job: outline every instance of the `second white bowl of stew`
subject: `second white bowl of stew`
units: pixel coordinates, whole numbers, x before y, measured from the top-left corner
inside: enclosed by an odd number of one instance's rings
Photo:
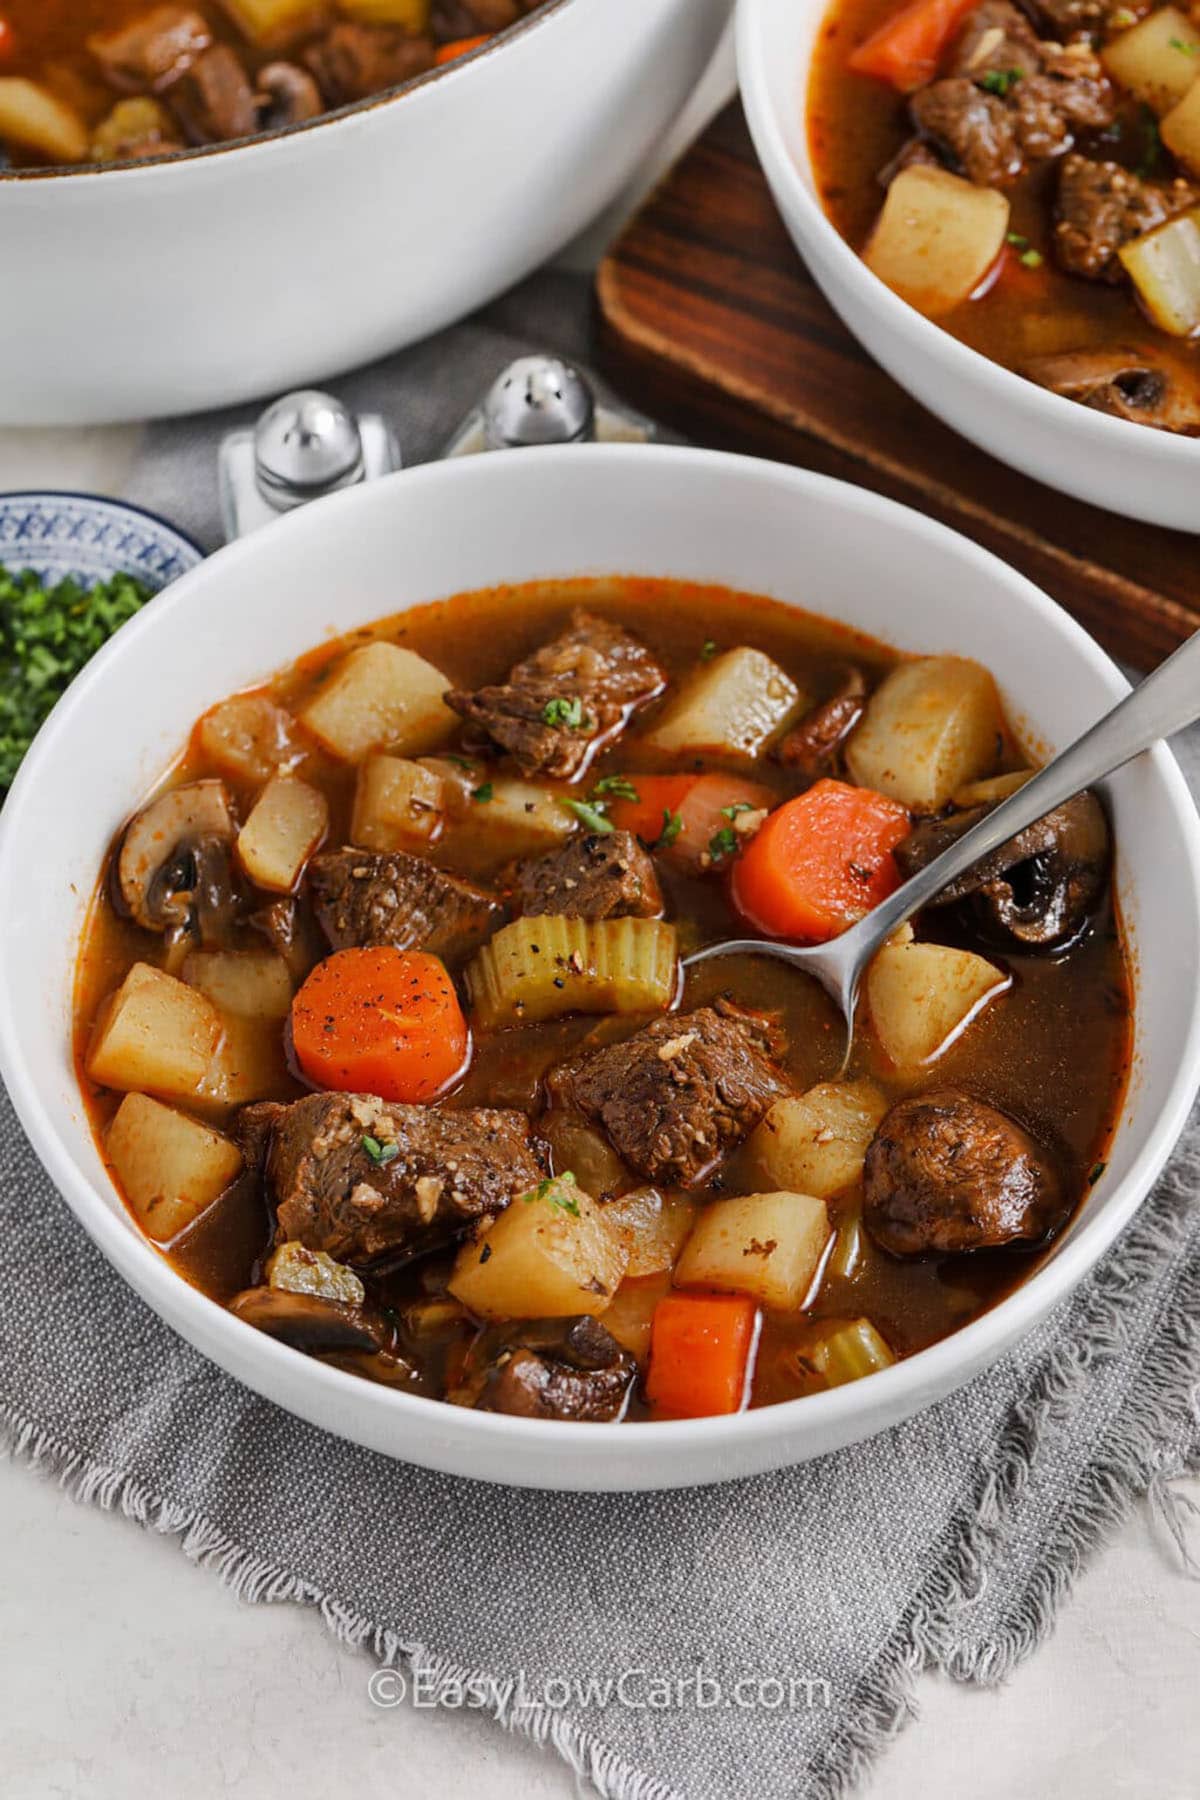
[[[742,0],[739,60],[748,115],[771,187],[799,249],[836,309],[888,371],[936,413],[986,449],[1056,487],[1120,513],[1187,530],[1196,530],[1194,489],[1200,458],[1200,125],[1200,29],[1184,8],[1133,0],[834,0],[808,9],[780,0]]]
[[[869,970],[848,1069],[838,1019],[813,982],[761,956],[682,967],[690,950],[735,934],[817,943],[846,928],[1111,703],[1123,679],[1080,629],[1024,581],[950,533],[873,496],[772,465],[681,450],[584,448],[429,467],[312,508],[213,558],[125,629],[70,692],[35,745],[5,807],[0,878],[9,925],[0,959],[3,1071],[35,1144],[89,1232],[164,1317],[231,1372],[305,1417],[389,1453],[487,1479],[560,1486],[650,1486],[711,1480],[813,1454],[894,1422],[982,1368],[1093,1263],[1137,1205],[1184,1117],[1197,1073],[1197,1007],[1154,951],[1169,941],[1175,968],[1200,956],[1195,818],[1176,766],[1162,750],[1058,811],[893,938]]]

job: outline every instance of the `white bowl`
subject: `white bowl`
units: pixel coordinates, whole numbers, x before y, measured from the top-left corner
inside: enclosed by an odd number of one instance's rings
[[[0,174],[0,425],[73,423],[142,418],[208,408],[312,382],[397,349],[468,313],[556,252],[621,191],[674,118],[704,69],[729,13],[730,0],[558,0],[503,40],[395,96],[372,100],[288,132],[152,163],[103,170]]]
[[[1115,666],[1076,623],[1022,577],[943,527],[864,491],[775,464],[685,449],[630,446],[512,452],[422,467],[312,506],[216,554],[125,627],[71,689],[39,736],[0,816],[0,1067],[34,1146],[84,1226],[124,1278],[181,1334],[246,1384],[312,1422],[387,1454],[462,1475],[521,1485],[587,1489],[658,1488],[743,1476],[824,1452],[889,1426],[947,1393],[993,1360],[1086,1273],[1136,1211],[1183,1125],[1200,1071],[1200,1000],[1192,974],[1200,964],[1200,828],[1178,766],[1162,747],[1113,779],[1109,793],[1119,847],[1118,890],[1137,968],[1136,1067],[1106,1172],[1046,1264],[1001,1304],[947,1340],[859,1384],[737,1416],[691,1422],[617,1425],[557,1424],[474,1412],[388,1390],[302,1357],[242,1323],[185,1283],[135,1229],[98,1158],[75,1081],[69,1035],[73,963],[86,908],[114,830],[175,756],[194,717],[228,692],[258,680],[323,637],[402,608],[493,583],[627,571],[724,583],[820,611],[911,651],[961,651],[993,669],[1014,720],[1049,747],[1074,737],[1127,690]]]
[[[941,419],[988,452],[1057,489],[1126,516],[1187,531],[1200,530],[1200,442],[1109,417],[1054,394],[989,360],[910,307],[874,276],[829,220],[817,198],[807,136],[807,96],[813,51],[831,0],[738,0],[738,63],[743,101],[759,158],[785,223],[812,276],[848,327],[892,377]]]

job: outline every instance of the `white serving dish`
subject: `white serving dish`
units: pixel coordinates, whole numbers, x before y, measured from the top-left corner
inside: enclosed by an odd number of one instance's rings
[[[1189,531],[1200,531],[1200,441],[1111,418],[1045,390],[986,358],[913,309],[876,278],[831,223],[817,199],[807,137],[806,102],[813,51],[828,8],[828,0],[738,0],[738,73],[747,118],[766,177],[788,230],[814,279],[850,330],[893,378],[933,413],[986,451],[1061,491],[1128,517]]]
[[[175,756],[193,718],[229,691],[258,680],[323,637],[410,605],[495,583],[627,571],[729,584],[820,611],[910,651],[956,651],[982,659],[995,673],[1014,721],[1049,749],[1074,737],[1126,691],[1124,677],[1079,626],[1020,575],[942,526],[864,491],[771,463],[671,447],[579,447],[500,454],[419,468],[311,506],[215,555],[127,625],[74,685],[39,736],[0,816],[0,1068],[37,1151],[84,1226],[124,1278],[179,1332],[238,1379],[309,1421],[387,1454],[462,1475],[521,1485],[587,1489],[653,1488],[720,1481],[814,1456],[881,1430],[948,1393],[1003,1353],[1089,1270],[1136,1211],[1184,1123],[1200,1069],[1200,826],[1177,764],[1163,747],[1122,771],[1108,786],[1119,851],[1118,896],[1133,948],[1137,982],[1136,1065],[1106,1172],[1045,1265],[1009,1298],[949,1339],[863,1382],[791,1403],[717,1420],[637,1425],[558,1424],[477,1413],[391,1391],[307,1359],[246,1326],[184,1282],[134,1228],[97,1155],[75,1081],[69,1031],[73,966],[85,909],[114,831]]]
[[[292,131],[149,163],[109,169],[0,175],[0,425],[86,423],[184,413],[266,395],[325,378],[399,348],[465,315],[554,254],[624,188],[687,100],[717,42],[732,0],[557,0],[497,43],[390,98],[377,98]]]

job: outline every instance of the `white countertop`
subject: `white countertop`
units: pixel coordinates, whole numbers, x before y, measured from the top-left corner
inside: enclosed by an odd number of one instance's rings
[[[313,1613],[291,1605],[251,1606],[234,1600],[211,1573],[187,1563],[174,1541],[71,1501],[46,1475],[0,1465],[0,1639],[7,1647],[0,1701],[0,1791],[10,1800],[118,1800],[147,1790],[179,1800],[325,1800],[329,1794],[375,1800],[430,1793],[444,1800],[553,1800],[579,1793],[575,1778],[552,1754],[503,1733],[482,1716],[374,1706],[368,1695],[369,1660],[336,1644]],[[863,1800],[1006,1800],[1053,1793],[1057,1800],[1189,1800],[1200,1791],[1200,1583],[1184,1575],[1161,1530],[1142,1507],[1083,1577],[1048,1644],[1001,1690],[984,1692],[929,1678],[919,1684],[919,1716],[881,1762]],[[44,486],[118,492],[137,445],[136,429],[84,432],[0,432],[0,490]],[[1200,1504],[1200,1480],[1184,1488]]]

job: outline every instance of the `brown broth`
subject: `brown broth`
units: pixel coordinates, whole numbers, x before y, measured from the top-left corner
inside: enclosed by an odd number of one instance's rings
[[[715,588],[653,580],[617,579],[502,588],[418,608],[322,646],[261,689],[293,708],[317,687],[340,652],[372,637],[404,643],[432,661],[458,686],[500,679],[515,660],[553,634],[580,601],[627,624],[648,641],[675,678],[694,668],[708,639],[723,648],[749,641],[772,656],[816,699],[832,690],[839,662],[851,655],[873,682],[899,658],[883,646],[780,603]],[[1124,1092],[1131,1052],[1130,984],[1117,920],[1108,900],[1090,929],[1063,955],[1013,955],[978,946],[1012,972],[1012,989],[939,1060],[930,1085],[959,1084],[1014,1116],[1057,1153],[1077,1204],[1106,1151]],[[810,1313],[765,1316],[751,1404],[791,1398],[824,1385],[802,1361],[815,1319],[869,1316],[898,1354],[909,1354],[947,1335],[997,1302],[1036,1266],[1038,1255],[1011,1251],[903,1263],[868,1245],[852,1279],[825,1279]],[[836,1014],[815,984],[764,959],[748,958],[701,966],[688,977],[683,1005],[695,1005],[721,992],[781,1016],[789,1045],[784,1062],[799,1091],[836,1073],[842,1047]],[[221,1303],[257,1279],[271,1225],[257,1184],[243,1179],[165,1252],[179,1274]],[[476,1038],[472,1065],[446,1105],[509,1105],[537,1111],[540,1076],[597,1027],[595,1019],[568,1019]],[[76,1061],[98,1143],[121,1097],[88,1081],[82,1064],[97,1012],[134,960],[161,961],[163,941],[117,918],[102,881],[91,909],[77,971]],[[687,878],[663,869],[668,912],[696,944],[742,932],[719,877]],[[348,825],[352,774],[313,749],[299,771],[328,794],[334,821],[329,842],[341,842]],[[378,1299],[395,1308],[443,1283],[450,1263],[444,1257],[427,1259],[375,1285]],[[883,1067],[866,1032],[857,1041],[851,1073],[872,1077],[892,1099],[914,1090]],[[592,765],[584,791],[600,773],[650,769],[651,761],[636,750],[637,728]],[[737,1155],[699,1189],[699,1200],[754,1188]],[[452,1342],[435,1346],[427,1355],[420,1390],[438,1393],[444,1359],[462,1348]],[[753,771],[783,798],[808,784],[775,763]],[[194,740],[164,785],[211,773]],[[918,935],[965,944],[947,913],[918,921]],[[306,1090],[283,1065],[275,1091],[283,1098]],[[830,1205],[835,1219],[858,1207],[860,1195],[852,1190]],[[656,1279],[624,1288],[639,1287],[648,1309],[664,1284]],[[1019,747],[1010,741],[1000,761],[1019,767]],[[246,944],[264,941],[247,929]]]

